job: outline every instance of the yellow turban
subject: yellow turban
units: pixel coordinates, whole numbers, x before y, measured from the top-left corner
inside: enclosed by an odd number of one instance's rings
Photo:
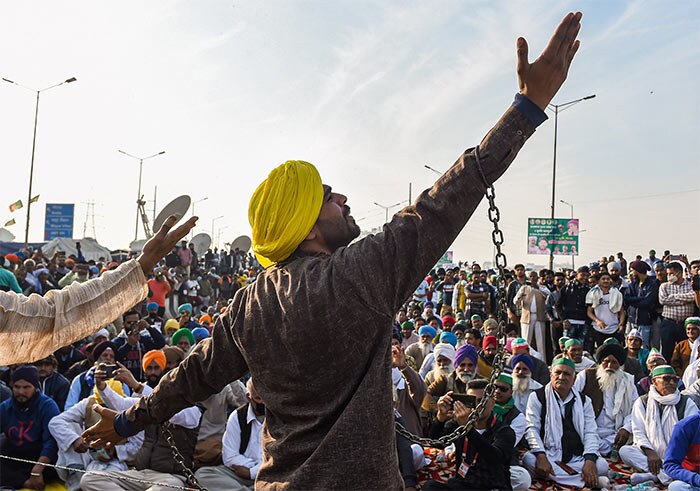
[[[320,176],[316,168],[311,164],[303,161],[288,161],[274,169],[255,191],[249,203],[248,216],[252,229],[252,248],[260,264],[266,268],[288,258],[306,238],[316,222],[322,206],[324,193]]]

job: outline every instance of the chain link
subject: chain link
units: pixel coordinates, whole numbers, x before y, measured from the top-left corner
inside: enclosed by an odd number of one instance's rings
[[[486,196],[489,204],[488,217],[493,224],[492,240],[496,250],[495,261],[498,272],[498,330],[497,335],[498,347],[493,364],[493,370],[484,392],[484,396],[470,414],[467,422],[452,433],[436,439],[420,437],[411,433],[399,423],[395,423],[396,433],[406,438],[413,443],[426,447],[432,447],[442,449],[466,435],[481,417],[486,406],[488,399],[492,397],[495,389],[494,383],[503,370],[505,361],[506,327],[508,316],[505,285],[504,278],[507,259],[501,248],[504,241],[503,232],[499,229],[500,212],[495,202],[495,189],[493,185],[488,183],[482,170],[478,145],[473,149],[477,168],[486,187]]]
[[[186,464],[184,458],[178,449],[175,443],[174,438],[170,430],[168,421],[160,425],[161,433],[166,440],[170,447],[172,455],[177,464],[180,466],[189,484],[199,491],[207,491],[207,489],[201,485],[193,473]]]

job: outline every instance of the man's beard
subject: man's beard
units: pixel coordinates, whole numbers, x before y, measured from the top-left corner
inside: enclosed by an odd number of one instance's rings
[[[475,372],[471,372],[457,371],[456,376],[459,380],[465,384],[467,384],[472,380],[473,380],[475,376]]]
[[[601,366],[596,369],[596,375],[600,387],[603,392],[610,390],[616,390],[621,383],[624,377],[624,373],[622,369],[615,370],[605,369]]]
[[[321,226],[323,238],[327,246],[334,250],[349,245],[352,241],[359,236],[361,231],[359,226],[353,222],[352,224],[347,220],[350,213],[350,208],[344,205],[343,217],[343,221],[318,219],[316,224]]]
[[[435,380],[437,380],[443,376],[448,376],[454,371],[453,367],[449,366],[443,367],[435,366],[433,370],[435,378]]]
[[[24,400],[20,401],[17,397],[13,398],[16,405],[20,410],[24,410],[27,408],[37,399],[39,392],[37,389],[32,396],[28,398],[21,398]]]
[[[432,342],[428,341],[429,342],[420,341],[419,346],[421,351],[424,356],[427,356],[432,350]]]
[[[522,377],[513,377],[513,389],[515,393],[522,394],[528,392],[530,387],[531,375],[527,375]]]
[[[161,375],[155,376],[147,376],[146,378],[146,382],[151,388],[155,388],[157,386],[163,375],[162,373]]]

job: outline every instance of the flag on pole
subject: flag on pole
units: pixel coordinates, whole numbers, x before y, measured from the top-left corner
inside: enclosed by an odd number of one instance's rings
[[[16,223],[15,220],[16,219],[12,219],[8,221],[4,224],[5,227],[13,225]]]
[[[22,202],[23,201],[19,200],[14,203],[9,205],[9,208],[10,212],[14,212],[14,211],[22,208],[23,206]]]
[[[33,197],[32,197],[30,201],[30,203],[34,203],[38,201],[40,196],[41,195],[37,195]]]

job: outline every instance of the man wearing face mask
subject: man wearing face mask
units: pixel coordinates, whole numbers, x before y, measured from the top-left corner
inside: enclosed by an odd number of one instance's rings
[[[645,349],[651,349],[652,327],[656,314],[655,309],[658,304],[658,297],[659,283],[657,279],[648,275],[649,268],[645,262],[639,261],[635,261],[630,264],[631,275],[633,279],[624,293],[624,302],[627,307],[628,319],[628,328],[637,330],[641,333],[643,345]]]
[[[690,282],[683,277],[683,266],[677,262],[667,264],[668,281],[662,284],[659,289],[659,301],[663,307],[662,313],[663,317],[661,328],[661,352],[667,360],[672,358],[674,348],[676,344],[684,340],[686,332],[683,322],[694,314],[694,304],[695,296]]]
[[[247,403],[230,414],[223,438],[223,459],[224,465],[200,468],[195,474],[201,485],[209,489],[222,489],[240,491],[253,491],[255,478],[262,463],[262,428],[265,417],[265,406],[263,401],[256,391],[252,379],[248,380],[246,393]]]

